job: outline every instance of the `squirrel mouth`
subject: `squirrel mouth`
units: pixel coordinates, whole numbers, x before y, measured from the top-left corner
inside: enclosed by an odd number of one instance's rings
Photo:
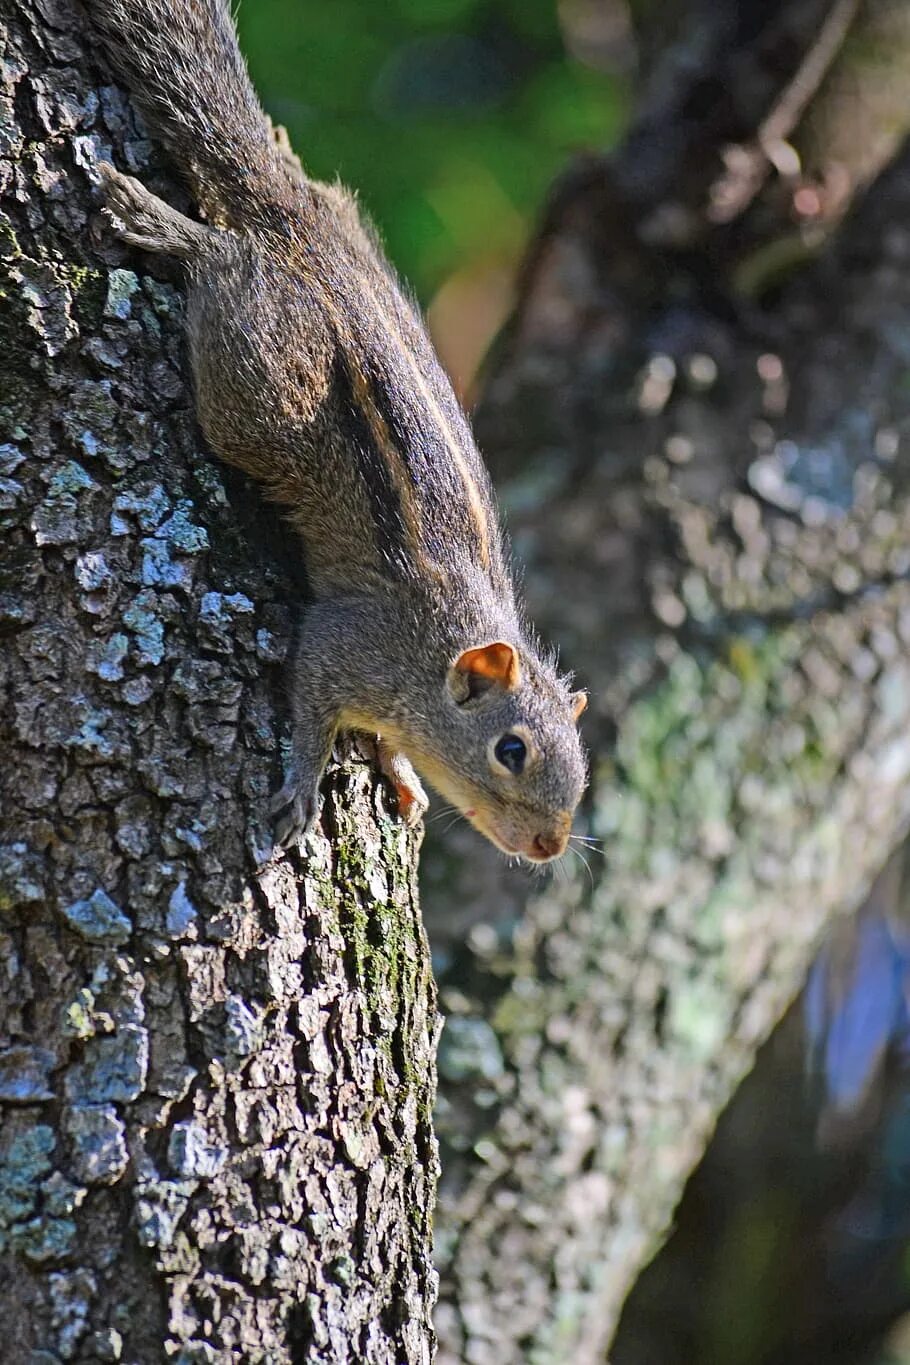
[[[474,826],[478,831],[501,851],[509,856],[517,856],[521,854],[521,850],[498,832],[492,824],[484,820],[477,820],[477,810],[473,808],[463,810],[463,814]]]
[[[510,856],[518,856],[528,862],[539,865],[555,861],[564,854],[568,841],[566,836],[562,835],[549,836],[537,835],[524,844],[517,846],[495,834],[484,831],[503,852]]]
[[[477,828],[503,853],[510,857],[519,857],[527,861],[538,863],[548,861],[549,857],[540,855],[531,845],[523,847],[506,838],[490,826],[477,824]]]
[[[508,837],[501,832],[492,821],[483,818],[477,819],[478,813],[476,808],[465,808],[462,812],[478,831],[508,857],[518,857],[527,862],[537,865],[545,864],[558,858],[564,853],[567,842],[567,834],[539,835],[529,838],[512,835]]]

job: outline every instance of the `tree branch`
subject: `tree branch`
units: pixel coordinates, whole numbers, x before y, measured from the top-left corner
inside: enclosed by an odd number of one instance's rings
[[[532,610],[592,688],[590,833],[603,840],[604,862],[524,894],[479,850],[444,894],[427,890],[431,931],[450,954],[439,983],[449,1019],[440,1050],[444,1184],[439,1222],[441,1360],[602,1362],[627,1289],[664,1234],[680,1191],[724,1104],[797,989],[829,917],[855,906],[910,821],[910,450],[905,338],[910,317],[910,155],[905,151],[864,200],[830,253],[795,274],[769,314],[744,313],[709,284],[710,251],[668,261],[650,284],[585,241],[584,226],[557,232],[488,389],[482,429],[512,472],[508,492],[515,543],[528,566]]]

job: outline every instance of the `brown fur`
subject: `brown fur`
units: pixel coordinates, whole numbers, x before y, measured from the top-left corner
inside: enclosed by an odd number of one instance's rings
[[[279,841],[299,834],[315,816],[318,781],[340,725],[380,732],[380,758],[410,813],[424,799],[402,752],[497,845],[540,861],[562,849],[586,776],[575,723],[577,702],[525,628],[518,609],[487,471],[420,319],[345,191],[308,180],[276,138],[255,97],[223,0],[89,0],[91,16],[142,111],[184,168],[209,224],[193,223],[111,167],[101,167],[108,205],[124,239],[147,250],[173,253],[187,263],[189,339],[201,425],[217,454],[260,480],[302,533],[313,600],[305,616],[294,690],[295,731],[292,770],[277,800]],[[491,758],[491,743],[516,727],[529,737],[529,760],[522,774],[509,774]]]

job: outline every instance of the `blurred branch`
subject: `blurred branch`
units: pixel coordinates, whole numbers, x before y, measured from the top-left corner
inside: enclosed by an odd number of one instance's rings
[[[770,112],[760,125],[753,144],[747,148],[730,149],[726,155],[726,172],[713,187],[711,218],[717,222],[728,222],[742,214],[755,197],[771,170],[776,169],[783,175],[791,174],[794,162],[799,162],[788,142],[839,52],[857,12],[860,0],[837,0],[825,18],[819,33],[794,76],[781,93]]]
[[[649,71],[629,133],[615,155],[579,157],[554,188],[522,276],[519,308],[497,369],[507,368],[510,344],[527,360],[530,350],[574,349],[589,318],[610,314],[614,335],[626,316],[660,301],[678,268],[701,271],[715,294],[746,286],[750,298],[760,296],[764,282],[777,286],[781,260],[798,263],[819,249],[822,230],[839,220],[852,199],[891,158],[910,125],[910,8],[898,0],[804,0],[766,3],[738,0],[730,5],[694,4],[666,10],[677,40],[650,57]]]
[[[425,909],[443,964],[439,982],[449,1019],[440,1054],[444,1180],[438,1239],[442,1274],[441,1361],[601,1364],[626,1291],[661,1241],[686,1177],[758,1046],[796,993],[827,921],[857,904],[910,822],[910,394],[905,383],[910,312],[910,152],[905,150],[856,210],[833,247],[783,280],[772,311],[745,313],[715,279],[722,239],[705,216],[717,158],[706,157],[699,212],[705,225],[684,251],[659,253],[642,238],[637,210],[601,185],[598,216],[592,166],[547,224],[526,276],[518,319],[489,384],[479,422],[486,447],[512,473],[505,492],[535,614],[591,687],[594,770],[588,825],[607,857],[552,884],[522,889],[475,845],[459,869],[429,865]],[[615,160],[628,166],[638,132]]]

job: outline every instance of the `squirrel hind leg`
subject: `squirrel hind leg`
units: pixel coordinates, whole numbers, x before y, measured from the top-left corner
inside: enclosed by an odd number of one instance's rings
[[[128,244],[149,252],[161,252],[188,260],[197,256],[205,249],[211,229],[186,217],[150,191],[136,179],[121,173],[107,163],[99,163],[98,170],[106,203],[105,213],[120,238]]]

